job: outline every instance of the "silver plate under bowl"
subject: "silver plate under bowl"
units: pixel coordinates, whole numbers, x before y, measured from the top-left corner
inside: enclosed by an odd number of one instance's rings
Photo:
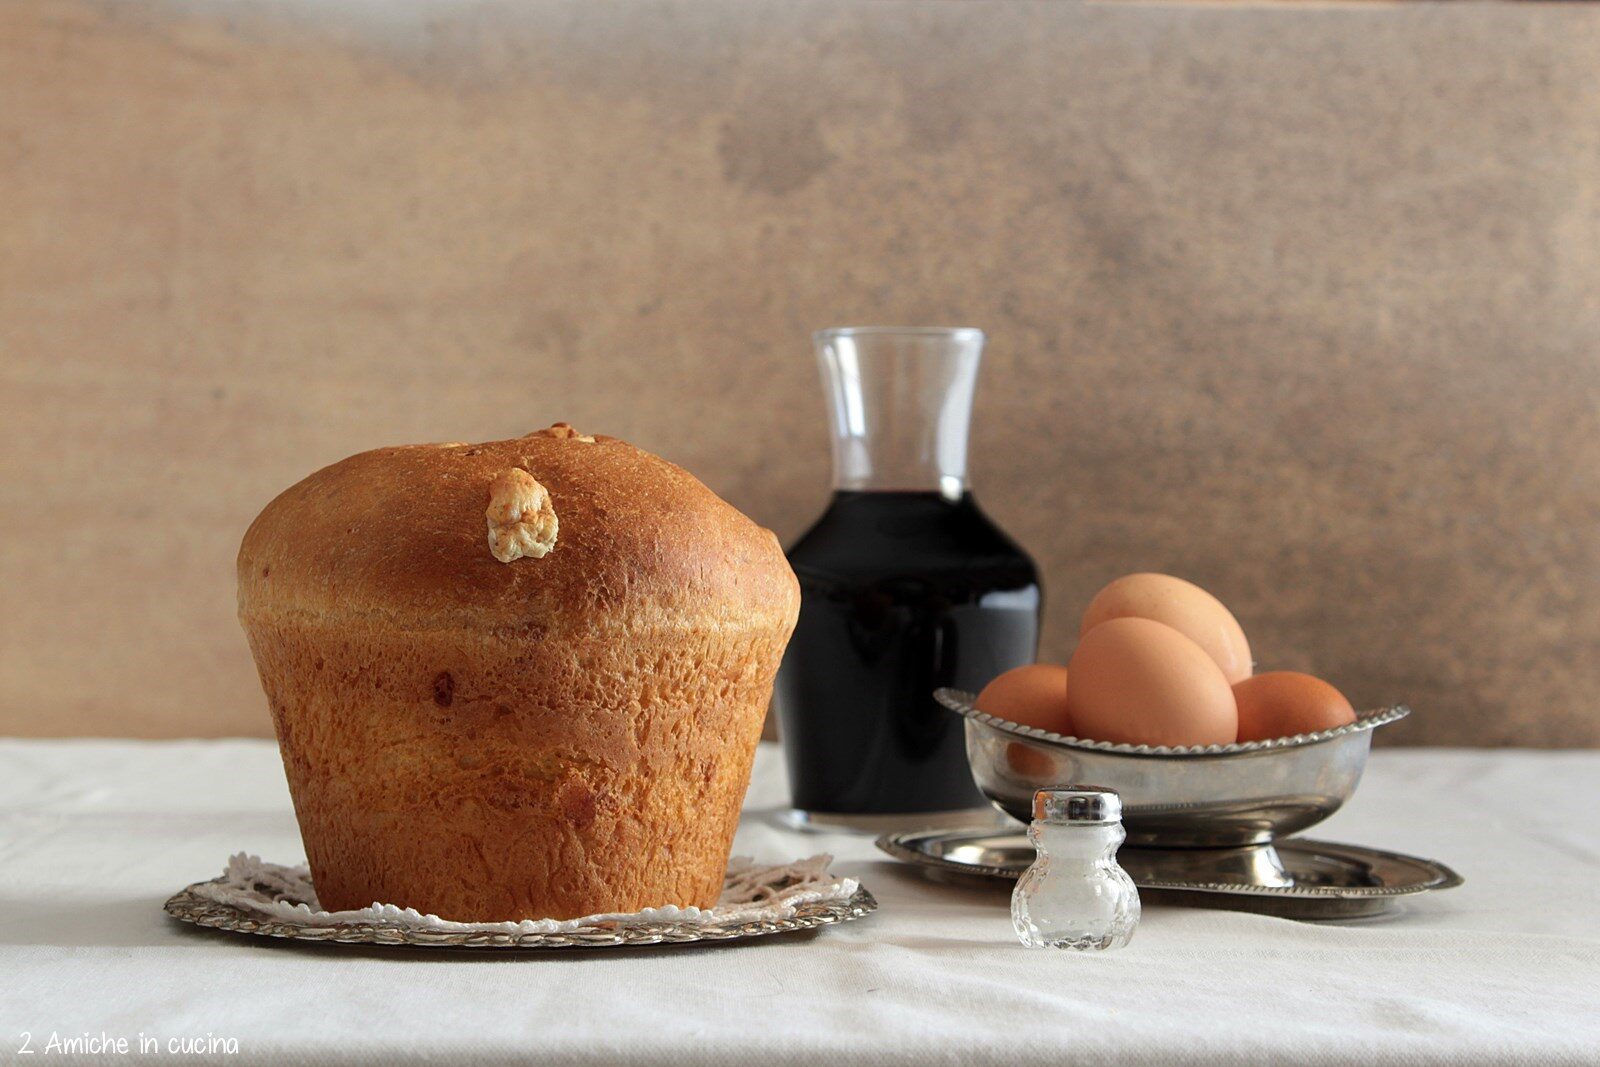
[[[347,944],[467,949],[585,949],[720,942],[802,931],[861,918],[875,911],[879,904],[863,886],[850,899],[799,904],[791,917],[727,923],[705,922],[602,922],[561,932],[515,934],[478,931],[465,932],[412,929],[378,923],[351,923],[328,926],[304,925],[213,901],[194,893],[191,885],[168,900],[163,909],[175,919],[207,927],[266,937]]]
[[[1175,850],[1122,848],[1117,861],[1131,874],[1145,903],[1250,911],[1285,918],[1313,921],[1362,918],[1387,912],[1403,897],[1462,885],[1462,877],[1442,863],[1409,855],[1337,843],[1293,838],[1254,848]],[[881,850],[938,878],[1009,886],[1034,859],[1036,851],[1021,829],[1001,833],[966,830],[933,830],[883,835],[876,843]]]

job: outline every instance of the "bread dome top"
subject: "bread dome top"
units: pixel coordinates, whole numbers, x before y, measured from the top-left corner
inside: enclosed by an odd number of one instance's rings
[[[238,557],[240,615],[296,616],[307,623],[376,616],[399,629],[550,630],[765,625],[792,626],[799,604],[798,584],[773,533],[755,524],[682,468],[615,438],[583,435],[561,423],[520,438],[474,445],[455,443],[393,447],[364,452],[324,468],[284,491],[261,512],[245,535]]]

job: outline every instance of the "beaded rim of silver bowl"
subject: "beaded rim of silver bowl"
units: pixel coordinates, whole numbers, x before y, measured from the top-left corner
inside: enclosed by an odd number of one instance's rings
[[[1007,721],[981,711],[975,706],[976,694],[946,687],[935,690],[934,697],[940,704],[972,721],[1029,740],[1065,747],[1128,756],[1187,757],[1238,755],[1291,748],[1319,743],[1374,728],[1403,719],[1411,713],[1409,707],[1401,705],[1358,712],[1356,722],[1328,730],[1268,740],[1205,746],[1152,746],[1081,739]]]

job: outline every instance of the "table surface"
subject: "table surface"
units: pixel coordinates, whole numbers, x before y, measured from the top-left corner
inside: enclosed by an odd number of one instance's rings
[[[1315,836],[1439,858],[1465,875],[1466,886],[1409,900],[1393,918],[1321,926],[1240,913],[1149,906],[1133,943],[1121,952],[1087,955],[1025,950],[1012,938],[1005,894],[936,884],[877,853],[867,838],[791,833],[772,818],[787,794],[780,752],[763,744],[735,850],[773,861],[828,850],[882,902],[875,916],[810,935],[718,946],[510,955],[292,944],[188,927],[163,916],[161,902],[185,884],[216,875],[234,850],[292,863],[303,857],[275,747],[268,742],[9,741],[0,750],[0,1063],[16,1056],[26,1031],[40,1052],[52,1035],[127,1037],[137,1058],[138,1037],[236,1039],[235,1063],[405,1062],[444,1057],[461,1062],[815,1063],[829,1054],[879,1064],[1066,1062],[1600,1062],[1600,752],[1380,750],[1356,797]]]

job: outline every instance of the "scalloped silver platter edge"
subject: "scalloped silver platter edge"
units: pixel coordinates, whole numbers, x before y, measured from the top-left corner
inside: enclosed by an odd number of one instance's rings
[[[962,690],[939,688],[934,693],[935,699],[946,708],[979,723],[1019,737],[1061,746],[1116,755],[1177,758],[1190,757],[1211,757],[1279,750],[1314,744],[1368,730],[1400,720],[1411,714],[1411,708],[1401,705],[1358,712],[1356,722],[1324,731],[1262,741],[1202,746],[1150,746],[1081,739],[1015,723],[982,712],[975,705],[976,695]]]
[[[1344,864],[1352,868],[1386,865],[1411,875],[1372,885],[1312,885],[1266,886],[1245,884],[1136,879],[1142,897],[1149,903],[1244,911],[1306,921],[1324,921],[1373,917],[1388,911],[1403,897],[1461,886],[1465,879],[1451,868],[1435,860],[1360,846],[1291,837],[1273,843],[1291,871],[1297,866],[1292,860]],[[880,851],[929,873],[997,885],[1014,883],[1021,870],[1015,867],[956,860],[942,854],[944,845],[961,844],[982,846],[981,841],[1022,837],[1021,828],[1008,832],[963,830],[951,831],[927,830],[886,834],[875,841]]]
[[[879,908],[877,901],[863,885],[849,900],[816,902],[798,905],[793,916],[786,919],[761,919],[729,924],[666,922],[630,924],[605,923],[563,932],[515,934],[504,933],[413,930],[377,923],[359,923],[313,926],[270,917],[200,897],[193,889],[208,882],[191,885],[167,900],[163,910],[175,920],[234,933],[311,942],[366,945],[466,949],[589,949],[720,942],[804,931],[862,918]]]

